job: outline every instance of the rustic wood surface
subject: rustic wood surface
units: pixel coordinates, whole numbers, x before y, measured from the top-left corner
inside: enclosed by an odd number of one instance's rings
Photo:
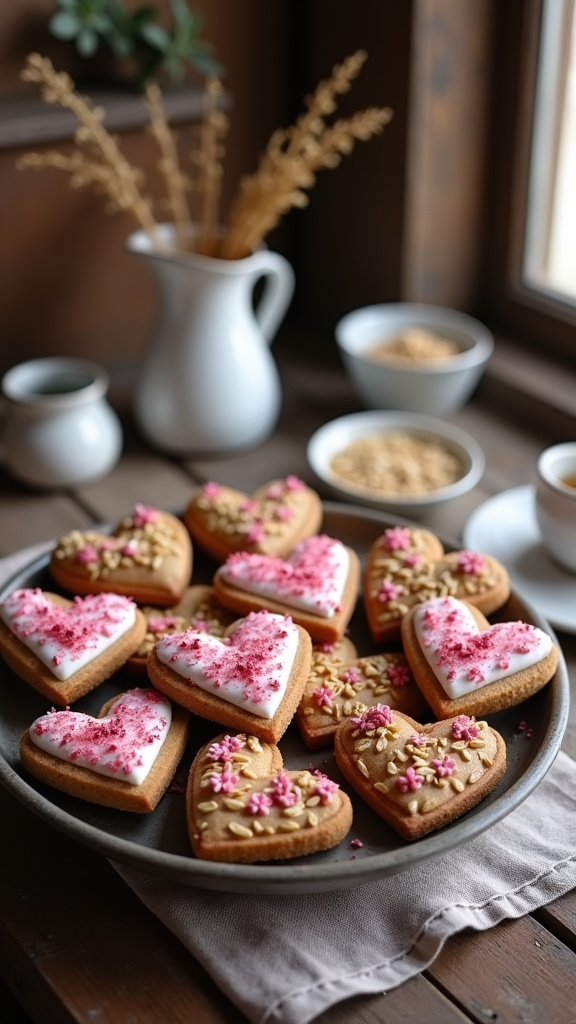
[[[166,1022],[173,1024],[240,1024],[245,1020],[165,927],[145,908],[103,857],[60,834],[0,790],[3,866],[0,894],[0,972],[6,987],[0,992],[0,1018],[8,1024],[70,1024],[116,1024]],[[196,482],[213,478],[248,491],[264,481],[293,471],[313,483],[305,459],[305,443],[313,430],[328,419],[359,408],[339,365],[295,357],[288,346],[278,346],[285,392],[284,412],[274,436],[256,451],[228,459],[178,462],[160,456],[141,446],[125,410],[126,449],[119,467],[103,482],[73,493],[35,494],[0,474],[0,556],[74,528],[116,520],[138,501],[178,510],[184,506]],[[465,933],[449,941],[430,969],[387,995],[354,998],[318,1016],[318,1024],[456,1024],[497,1021],[501,1024],[573,1024],[576,1020],[576,890],[533,915],[504,923],[484,933]],[[509,419],[505,403],[491,404],[489,389],[483,389],[453,420],[475,435],[485,450],[488,466],[480,487],[426,524],[456,538],[472,510],[487,497],[508,487],[533,481],[536,454],[556,437],[553,421]],[[576,678],[576,637],[559,635],[573,682]],[[576,713],[573,709],[563,747],[576,758]],[[111,396],[117,408],[127,410],[127,394],[119,387]]]

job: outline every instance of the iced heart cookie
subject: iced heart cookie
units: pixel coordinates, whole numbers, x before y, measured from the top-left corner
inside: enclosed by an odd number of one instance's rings
[[[165,636],[181,632],[188,628],[208,632],[215,636],[223,636],[236,617],[231,611],[223,607],[217,599],[212,587],[207,585],[194,585],[186,589],[181,600],[171,608],[166,609],[144,606],[140,609],[146,620],[146,632],[143,640],[136,652],[128,660],[127,667],[142,675],[147,675],[147,664],[148,656],[157,642]]]
[[[189,583],[192,569],[192,546],[188,532],[183,523],[171,514],[138,504],[131,515],[124,518],[110,535],[95,531],[74,531],[60,538],[50,558],[49,569],[54,580],[65,589],[76,594],[89,594],[112,591],[130,596],[139,604],[149,604],[165,607],[178,601]]]
[[[420,528],[394,527],[385,531],[371,546],[366,563],[364,579],[364,600],[367,619],[372,636],[377,643],[399,635],[402,618],[416,604],[436,596],[454,596],[476,606],[487,616],[505,603],[510,593],[509,577],[505,568],[493,557],[465,550],[447,553],[436,536]]]
[[[192,765],[187,788],[187,815],[190,840],[196,857],[208,860],[245,863],[291,858],[331,848],[343,839],[352,825],[352,808],[348,796],[323,773],[306,770],[284,772],[279,749],[260,741],[258,737],[243,734],[234,736],[225,735],[201,748]]]
[[[486,715],[518,704],[543,687],[554,675],[558,659],[558,650],[551,637],[535,626],[522,621],[490,623],[475,607],[451,597],[432,599],[414,608],[402,621],[402,638],[405,652],[417,682],[437,718],[448,718],[460,713]]]
[[[406,659],[402,653],[383,653],[357,658],[346,659],[334,652],[315,649],[313,653],[312,666],[296,716],[298,728],[307,746],[312,749],[330,744],[340,723],[347,718],[356,717],[372,706],[385,701],[392,707],[418,718],[427,708],[426,702],[415,681]]]
[[[151,689],[133,689],[108,701],[96,717],[71,710],[51,711],[35,720],[21,738],[20,751],[22,766],[41,782],[83,800],[122,810],[147,813],[154,809],[170,783],[185,748],[188,734],[189,714],[181,708],[172,707],[169,701]]]
[[[269,482],[250,495],[212,482],[206,483],[192,498],[184,514],[183,519],[193,539],[217,560],[224,561],[233,551],[246,550],[282,557],[286,556],[300,540],[317,532],[322,520],[322,508],[319,496],[295,475]]]
[[[216,571],[213,582],[216,593],[223,604],[243,614],[263,608],[282,614],[288,614],[308,631],[315,642],[336,642],[342,638],[355,606],[360,578],[360,564],[357,554],[338,540],[325,535],[317,535],[300,542],[288,558],[284,559],[247,552],[236,552]]]
[[[65,705],[73,702],[93,689],[119,669],[142,641],[145,630],[145,620],[132,600],[121,595],[107,593],[68,600],[60,596],[36,588],[16,590],[0,603],[0,653],[18,676],[55,704]]]
[[[369,708],[358,718],[348,720],[339,727],[335,737],[335,755],[338,766],[349,783],[368,805],[406,840],[414,840],[448,824],[468,811],[494,790],[506,768],[506,746],[500,734],[481,721],[463,715],[431,725],[422,725],[386,705]]]
[[[158,690],[197,715],[233,729],[250,732],[271,743],[275,743],[283,735],[298,706],[310,667],[312,645],[308,634],[288,617],[262,611],[235,622],[225,637],[221,638],[191,629],[179,634],[168,636],[156,644],[148,659],[148,675]]]

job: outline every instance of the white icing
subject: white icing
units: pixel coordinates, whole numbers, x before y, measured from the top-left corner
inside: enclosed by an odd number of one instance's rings
[[[90,770],[95,773],[139,786],[148,775],[168,734],[172,718],[172,707],[168,700],[149,690],[133,690],[123,695],[102,719],[96,719],[91,716],[70,710],[50,712],[36,720],[29,729],[30,738],[35,745],[60,760]]]
[[[290,618],[265,611],[251,614],[243,620],[233,636],[222,640],[209,634],[196,632],[192,629],[162,638],[154,647],[160,661],[203,690],[242,709],[265,719],[272,719],[283,699],[291,673],[299,643],[299,631]]]
[[[423,653],[446,694],[452,699],[471,693],[484,686],[535,665],[548,655],[552,647],[551,637],[533,625],[515,622],[498,623],[481,633],[472,614],[462,602],[450,597],[432,599],[417,607],[414,614],[414,630]],[[525,652],[514,650],[518,639],[528,641],[530,649]],[[457,649],[462,644],[469,656],[464,658]],[[480,636],[484,639],[483,645],[477,641]],[[454,649],[451,656],[449,649],[454,643]],[[428,615],[431,610],[433,618]]]
[[[83,599],[77,598],[66,611],[48,600],[40,590],[17,590],[0,604],[0,617],[19,640],[29,648],[57,679],[64,681],[94,660],[132,628],[136,620],[136,607],[130,599],[113,594],[92,595]],[[66,627],[76,631],[75,637],[67,643],[64,637],[59,637],[46,628],[47,616],[53,619],[56,615]]]

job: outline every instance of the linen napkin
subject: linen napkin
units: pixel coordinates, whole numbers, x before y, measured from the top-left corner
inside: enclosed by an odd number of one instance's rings
[[[536,790],[504,820],[460,849],[398,875],[351,889],[302,895],[260,896],[214,892],[173,883],[121,864],[113,866],[146,905],[175,934],[226,995],[255,1024],[304,1024],[347,997],[387,992],[431,965],[447,939],[466,928],[486,930],[504,919],[522,917],[576,887],[576,763],[562,751]],[[40,545],[0,561],[0,584],[47,547]]]

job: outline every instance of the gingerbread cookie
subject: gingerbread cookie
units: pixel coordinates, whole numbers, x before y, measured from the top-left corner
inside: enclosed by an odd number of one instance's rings
[[[121,668],[141,642],[145,632],[145,620],[132,600],[121,595],[106,593],[68,600],[60,596],[35,588],[17,590],[0,603],[0,652],[15,674],[54,703],[62,705],[70,704],[90,691]]]
[[[364,603],[370,631],[377,643],[399,636],[402,619],[413,606],[432,597],[449,595],[465,600],[479,608],[485,615],[489,615],[504,604],[510,594],[510,584],[507,570],[493,557],[466,550],[445,553],[442,545],[435,535],[420,528],[394,527],[386,530],[371,546],[366,563],[364,579]]]
[[[300,542],[288,558],[284,559],[247,552],[233,553],[216,572],[213,582],[217,596],[223,604],[241,613],[262,609],[289,615],[309,632],[315,642],[336,642],[342,638],[355,607],[360,579],[360,564],[357,554],[338,540],[325,535],[317,535]]]
[[[467,603],[451,597],[437,597],[421,604],[406,615],[402,623],[402,636],[405,652],[419,687],[437,718],[449,718],[457,714],[487,715],[518,704],[542,688],[554,675],[558,659],[558,649],[550,636],[535,626],[521,621],[490,623],[478,609]]]
[[[268,742],[275,743],[283,735],[298,706],[310,667],[312,646],[308,633],[288,617],[262,611],[235,622],[224,638],[191,630],[169,636],[158,642],[148,659],[148,675],[158,690],[196,714],[230,728],[253,733]]]
[[[330,744],[340,723],[347,718],[356,717],[373,705],[386,701],[392,707],[418,718],[427,708],[426,701],[416,683],[404,655],[400,653],[381,653],[363,657],[344,658],[339,653],[314,649],[312,666],[296,716],[297,725],[306,745],[313,749]]]
[[[224,561],[233,551],[244,550],[281,557],[287,556],[299,541],[317,532],[322,520],[322,506],[319,496],[297,477],[292,474],[284,479],[271,481],[261,487],[251,495],[211,482],[206,483],[193,497],[183,517],[185,523],[193,539],[217,560]]]
[[[66,590],[76,594],[90,594],[112,591],[132,597],[138,603],[166,607],[178,601],[189,583],[192,570],[192,547],[188,531],[180,520],[172,514],[136,504],[133,514],[123,519],[110,535],[95,530],[83,531],[76,530],[60,538],[50,558],[49,569],[54,580]]]
[[[196,857],[208,860],[244,863],[291,858],[331,848],[343,839],[351,827],[352,811],[350,800],[337,784],[318,771],[283,771],[280,751],[252,735],[222,735],[199,750],[191,768],[187,790],[187,815],[190,840]]]
[[[188,628],[208,632],[215,636],[223,636],[236,617],[231,611],[223,607],[216,598],[213,587],[206,585],[194,585],[186,589],[180,602],[171,608],[161,609],[145,605],[140,609],[146,620],[146,632],[143,640],[136,652],[129,659],[126,667],[141,675],[147,675],[147,664],[148,656],[157,642],[165,636],[182,632]]]
[[[379,705],[369,709],[357,718],[348,720],[339,727],[335,737],[335,754],[338,766],[350,784],[364,801],[406,840],[415,840],[450,823],[471,809],[492,792],[504,774],[506,765],[506,746],[500,734],[486,723],[463,715],[425,726],[386,705]]]
[[[189,725],[189,715],[183,708],[173,707],[167,699],[150,689],[134,689],[113,698],[104,705],[97,717],[70,710],[51,711],[35,720],[21,738],[20,754],[23,767],[41,782],[75,797],[109,807],[147,814],[154,809],[171,782],[186,745]]]

